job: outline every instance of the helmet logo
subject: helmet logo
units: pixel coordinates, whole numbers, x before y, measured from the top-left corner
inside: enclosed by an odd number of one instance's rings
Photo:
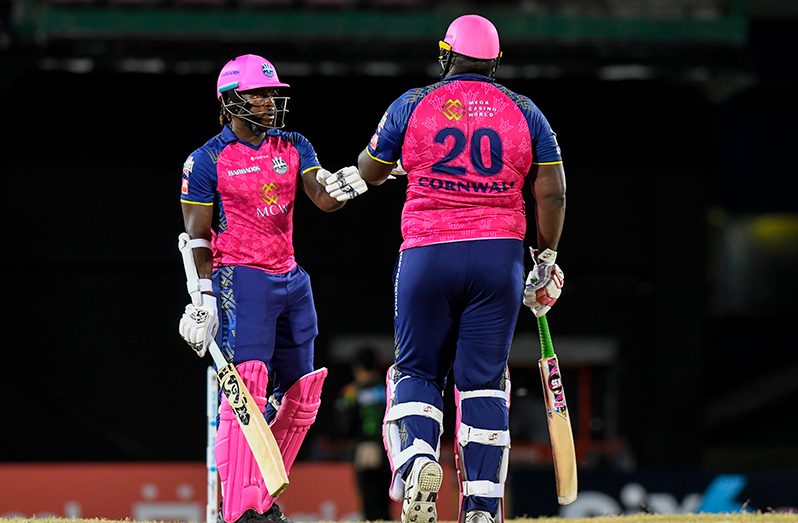
[[[273,67],[272,65],[268,63],[264,63],[262,66],[262,71],[265,76],[270,78],[274,76],[275,72]]]
[[[273,169],[276,174],[281,175],[286,173],[288,169],[287,163],[280,157],[275,157],[277,158],[273,158]]]

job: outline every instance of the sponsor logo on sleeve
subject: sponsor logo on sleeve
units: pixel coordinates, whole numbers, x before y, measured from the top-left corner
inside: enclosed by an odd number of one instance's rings
[[[194,163],[193,156],[189,156],[186,160],[183,165],[182,172],[185,177],[189,176],[193,169]]]
[[[189,180],[188,178],[184,178],[182,179],[181,190],[181,194],[186,195],[188,195],[189,191]]]
[[[380,134],[387,120],[388,112],[386,111],[383,115],[379,123],[375,132],[370,140],[369,145],[372,149],[376,149],[379,142]]]

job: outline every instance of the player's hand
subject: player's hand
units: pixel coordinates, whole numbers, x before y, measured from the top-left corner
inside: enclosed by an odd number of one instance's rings
[[[341,169],[333,173],[326,172],[327,174],[323,176],[324,181],[320,181],[329,195],[339,201],[344,202],[354,198],[362,194],[368,190],[368,186],[361,176],[357,167],[349,166]],[[323,175],[320,171],[317,175],[317,180]]]
[[[534,248],[530,248],[533,261],[535,263],[526,280],[523,298],[523,304],[529,307],[537,318],[546,314],[556,302],[560,295],[564,282],[563,272],[555,262],[557,253],[550,249],[546,249],[536,257]]]
[[[206,353],[208,347],[215,336],[218,328],[218,321],[216,301],[216,297],[205,294],[201,294],[202,304],[196,307],[193,303],[187,305],[179,324],[179,332],[181,336],[191,348],[197,352],[198,356],[203,357]]]

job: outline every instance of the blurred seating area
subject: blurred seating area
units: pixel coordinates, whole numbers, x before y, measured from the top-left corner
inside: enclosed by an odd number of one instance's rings
[[[364,11],[393,10],[428,11],[462,11],[466,10],[515,13],[527,15],[544,15],[646,18],[674,18],[709,19],[727,16],[741,5],[739,0],[508,0],[504,1],[484,0],[252,0],[37,0],[40,4],[54,6],[89,7],[152,8],[179,8],[312,10],[342,9]]]

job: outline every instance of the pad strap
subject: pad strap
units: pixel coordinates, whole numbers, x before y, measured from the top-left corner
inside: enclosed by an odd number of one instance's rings
[[[463,496],[478,496],[492,498],[503,498],[504,492],[504,482],[496,483],[485,480],[479,480],[475,481],[462,481],[462,488]]]
[[[461,401],[468,399],[486,397],[493,397],[508,400],[508,394],[506,391],[493,389],[482,389],[484,390],[464,391],[466,392],[460,391],[459,396]]]
[[[407,416],[416,415],[428,417],[436,421],[440,427],[442,434],[443,430],[443,412],[434,406],[423,402],[407,402],[391,406],[385,416],[384,421],[396,421]]]
[[[393,467],[398,470],[411,458],[417,455],[424,454],[435,456],[435,460],[438,461],[439,457],[439,450],[433,448],[430,444],[423,440],[415,437],[413,444],[397,454],[393,458]]]
[[[476,428],[466,424],[461,421],[457,435],[457,441],[462,447],[472,442],[484,445],[505,447],[510,445],[510,434],[509,430],[499,431]]]

